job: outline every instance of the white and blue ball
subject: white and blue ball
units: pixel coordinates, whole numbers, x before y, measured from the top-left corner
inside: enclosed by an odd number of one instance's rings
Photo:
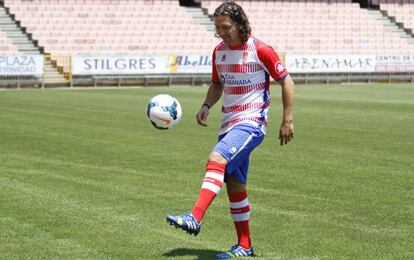
[[[181,106],[177,99],[167,94],[159,94],[161,95],[154,96],[148,103],[146,112],[149,119],[153,126],[158,129],[163,130],[169,129],[179,123],[182,117],[182,113]]]

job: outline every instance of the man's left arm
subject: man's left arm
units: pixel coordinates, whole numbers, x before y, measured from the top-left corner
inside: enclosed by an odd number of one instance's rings
[[[293,118],[294,96],[294,83],[290,75],[288,75],[280,81],[281,88],[281,92],[283,107],[283,111],[282,122],[280,127],[279,134],[280,146],[286,144],[293,139],[294,128],[293,125]]]
[[[283,114],[281,126],[279,132],[279,137],[281,145],[287,144],[293,137],[293,116],[294,90],[294,83],[288,72],[284,66],[276,53],[273,48],[269,46],[261,43],[257,47],[257,52],[259,59],[263,64],[267,71],[272,77],[275,80],[280,83],[282,90]]]

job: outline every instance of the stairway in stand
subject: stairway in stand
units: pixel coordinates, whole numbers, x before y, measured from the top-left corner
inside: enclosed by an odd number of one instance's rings
[[[19,55],[42,55],[42,48],[36,46],[35,42],[31,39],[31,35],[26,32],[25,28],[20,27],[20,23],[14,19],[14,15],[9,13],[9,9],[4,7],[3,2],[0,2],[0,29],[11,41],[17,48]],[[53,85],[66,84],[69,82],[62,73],[60,73],[56,66],[52,63],[50,59],[46,55],[44,62],[44,76],[42,81],[44,85]]]

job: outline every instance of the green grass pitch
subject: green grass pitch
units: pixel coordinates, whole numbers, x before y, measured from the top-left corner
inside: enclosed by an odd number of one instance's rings
[[[196,125],[195,115],[203,101],[207,89],[199,87],[152,87],[137,89],[61,89],[0,91],[0,259],[209,259],[222,250],[227,250],[237,241],[224,188],[205,216],[201,232],[196,238],[167,224],[164,216],[168,213],[179,214],[191,209],[197,197],[204,173],[207,156],[216,141],[221,106],[212,108],[207,129]],[[414,86],[407,84],[371,84],[367,85],[296,85],[295,134],[294,141],[281,148],[277,139],[281,113],[280,86],[272,86],[272,102],[268,132],[264,143],[252,153],[248,189],[251,206],[251,230],[255,250],[262,259],[414,259]],[[153,128],[145,116],[146,105],[151,96],[165,92],[178,98],[183,108],[183,121],[173,129],[163,132]]]

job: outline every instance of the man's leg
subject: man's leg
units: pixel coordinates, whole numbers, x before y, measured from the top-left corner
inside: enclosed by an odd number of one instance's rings
[[[201,222],[208,208],[221,189],[224,181],[230,175],[224,173],[237,174],[237,178],[242,183],[246,183],[248,166],[248,158],[250,153],[256,146],[260,144],[264,137],[264,135],[260,130],[247,125],[238,125],[227,133],[219,137],[219,141],[210,154],[206,169],[206,174],[200,192],[199,196],[192,210],[182,215],[177,216],[171,215],[167,215],[167,221],[175,226],[187,231],[188,233],[197,235],[201,227]],[[241,233],[242,241],[245,241],[247,228],[243,228]],[[241,167],[237,172],[233,173],[233,169]],[[245,223],[241,223],[245,227]],[[248,244],[244,242],[242,244]],[[252,251],[249,255],[252,255]],[[247,216],[248,214],[243,215]]]
[[[249,228],[249,205],[247,197],[246,189],[246,185],[239,181],[231,175],[229,175],[226,181],[227,190],[230,202],[230,208],[231,212],[234,222],[237,233],[238,239],[237,245],[233,246],[229,251],[221,253],[216,255],[216,259],[227,259],[237,257],[254,256],[254,252],[251,243]]]
[[[206,172],[204,180],[197,200],[191,212],[196,219],[199,224],[204,216],[206,211],[211,204],[214,199],[220,191],[222,186],[223,186],[225,169],[227,164],[227,160],[223,156],[217,152],[214,151],[210,153],[208,162],[206,168]]]
[[[249,226],[249,221],[250,213],[249,204],[247,196],[246,185],[240,182],[232,176],[230,175],[227,180],[226,186],[229,199],[230,203],[230,209],[235,226],[238,238],[238,245],[246,249],[251,249],[251,242]]]
[[[199,196],[191,212],[188,212],[185,214],[177,216],[171,215],[167,215],[167,221],[171,224],[188,232],[186,233],[197,235],[201,228],[201,222],[208,208],[223,186],[225,169],[227,164],[227,160],[219,153],[214,151],[210,153],[208,162],[206,166],[206,172],[202,186],[200,191]]]

